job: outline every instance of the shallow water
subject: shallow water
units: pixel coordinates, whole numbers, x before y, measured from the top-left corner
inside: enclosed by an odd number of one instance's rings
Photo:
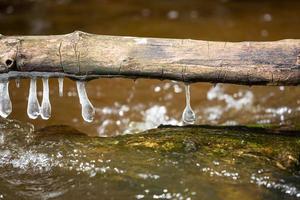
[[[94,122],[86,123],[81,116],[81,108],[75,82],[65,78],[63,96],[59,95],[58,79],[49,79],[51,110],[50,120],[29,119],[26,112],[30,80],[21,80],[19,89],[12,80],[9,87],[13,110],[8,120],[0,120],[0,199],[75,199],[82,196],[88,199],[179,199],[296,199],[300,192],[299,166],[299,135],[300,119],[300,87],[279,87],[247,86],[201,83],[191,84],[191,105],[196,116],[196,124],[269,126],[280,125],[282,129],[294,129],[293,136],[275,136],[276,131],[264,136],[267,130],[201,127],[187,128],[160,128],[144,134],[140,132],[165,124],[181,125],[182,113],[186,105],[185,100],[184,84],[176,82],[155,80],[99,79],[88,82],[86,92],[95,109]],[[158,0],[149,1],[127,0],[123,1],[91,0],[80,1],[70,0],[5,0],[0,2],[0,33],[5,35],[42,34],[63,34],[78,30],[101,34],[202,39],[234,41],[257,40],[261,41],[291,38],[300,38],[300,1],[291,1],[267,0],[261,1],[213,0],[209,1],[199,0]],[[42,101],[42,80],[37,79],[37,94],[40,104]],[[140,134],[107,138],[89,137],[85,136],[115,136],[134,133]],[[52,127],[59,124],[69,125]]]

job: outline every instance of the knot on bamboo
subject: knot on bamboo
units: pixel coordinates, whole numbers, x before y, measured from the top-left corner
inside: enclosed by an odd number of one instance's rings
[[[7,72],[12,70],[16,64],[18,48],[19,44],[20,43],[18,39],[14,39],[6,37],[2,35],[0,35],[0,73]]]
[[[67,73],[80,74],[81,70],[81,58],[82,52],[81,48],[85,45],[82,45],[82,40],[86,37],[90,35],[90,34],[80,31],[77,30],[69,34],[64,38],[62,40],[60,43],[59,48],[60,64],[63,69],[63,71]],[[73,51],[68,51],[71,49]]]

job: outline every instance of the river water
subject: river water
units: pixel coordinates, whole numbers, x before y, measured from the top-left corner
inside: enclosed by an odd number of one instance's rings
[[[19,89],[13,80],[9,83],[9,88],[13,111],[9,117],[12,121],[2,121],[1,174],[0,193],[4,199],[39,199],[62,198],[70,199],[84,194],[91,199],[101,196],[105,199],[136,198],[160,198],[165,199],[170,190],[173,199],[219,199],[223,197],[228,199],[253,198],[253,194],[259,194],[257,199],[273,198],[282,199],[296,198],[299,190],[299,172],[279,170],[271,164],[266,167],[269,171],[268,176],[278,184],[283,184],[276,189],[270,190],[251,183],[251,174],[260,170],[261,166],[254,164],[253,171],[245,171],[243,165],[223,166],[217,171],[237,169],[234,173],[242,173],[243,180],[239,178],[227,180],[210,178],[202,175],[205,167],[198,167],[196,162],[203,162],[205,166],[213,163],[214,159],[208,161],[197,154],[197,158],[181,152],[180,156],[173,152],[165,154],[157,154],[156,150],[136,151],[132,149],[122,151],[123,146],[112,149],[101,148],[101,139],[93,136],[106,137],[137,133],[154,128],[161,124],[182,125],[181,118],[185,105],[185,85],[179,82],[139,79],[135,80],[123,79],[102,79],[89,81],[86,85],[88,97],[96,110],[93,123],[86,123],[81,116],[81,110],[75,82],[68,79],[64,80],[64,95],[60,98],[57,78],[49,80],[52,113],[49,120],[37,119],[29,119],[26,111],[30,80],[21,80]],[[300,1],[287,1],[267,0],[259,1],[215,0],[207,1],[185,0],[157,0],[149,1],[127,0],[120,1],[98,0],[77,1],[73,0],[22,0],[5,0],[0,2],[0,32],[4,35],[62,34],[79,30],[99,34],[154,37],[187,38],[218,41],[265,41],[292,38],[300,38]],[[259,125],[263,126],[280,125],[285,129],[298,129],[300,122],[300,87],[284,87],[242,86],[222,84],[197,83],[190,86],[191,104],[196,116],[196,124],[225,125]],[[50,138],[36,139],[36,130],[47,127],[39,131],[39,135],[48,134],[50,125],[65,125],[57,131],[64,134]],[[78,148],[92,149],[98,147],[96,155],[94,151],[80,154],[72,151]],[[42,101],[42,80],[37,79],[38,101]],[[77,168],[83,171],[94,162],[94,166],[86,173],[78,173]],[[293,195],[286,195],[289,187],[295,188]],[[188,183],[186,188],[180,184],[181,178]],[[124,141],[127,136],[117,137],[116,141]],[[81,133],[92,137],[78,136],[76,129]],[[138,168],[131,168],[131,164],[136,164]],[[297,144],[292,146],[299,152]],[[282,179],[286,183],[277,183]],[[155,192],[146,192],[154,188]],[[114,139],[108,138],[104,141],[109,141]],[[192,163],[190,171],[188,163]],[[151,165],[151,158],[155,159]]]

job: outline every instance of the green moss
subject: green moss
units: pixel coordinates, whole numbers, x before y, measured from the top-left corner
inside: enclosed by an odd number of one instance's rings
[[[233,127],[217,126],[219,127],[205,126],[191,126],[187,127],[162,127],[144,132],[136,135],[130,135],[120,136],[113,138],[91,138],[76,134],[76,141],[89,140],[90,144],[95,147],[93,151],[98,153],[105,152],[110,152],[138,150],[141,152],[160,152],[166,154],[174,152],[186,155],[190,154],[201,160],[204,154],[207,159],[220,159],[230,163],[234,159],[238,162],[257,162],[263,162],[267,161],[273,163],[273,166],[286,169],[292,169],[299,165],[300,151],[300,136],[287,136],[292,132],[289,130],[278,130],[254,127],[245,127],[241,126]],[[52,138],[59,135],[47,134]],[[40,138],[42,139],[48,135],[43,133],[44,137]],[[72,136],[68,135],[70,140]],[[52,133],[54,129],[50,129]]]
[[[163,149],[167,151],[171,151],[175,149],[175,144],[172,142],[165,142],[162,146]]]

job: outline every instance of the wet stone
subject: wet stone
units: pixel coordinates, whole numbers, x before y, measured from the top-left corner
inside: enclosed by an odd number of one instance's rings
[[[300,136],[292,135],[291,132],[260,128],[197,126],[179,127],[165,126],[138,134],[106,138],[89,137],[71,127],[57,125],[34,131],[32,125],[16,121],[0,119],[0,193],[7,199],[47,199],[51,197],[61,199],[74,199],[84,193],[86,199],[94,199],[98,197],[105,199],[136,199],[137,197],[147,199],[159,198],[166,199],[261,199],[262,195],[265,199],[295,199],[300,193],[300,176],[299,167],[300,145]],[[32,189],[39,185],[38,191]]]
[[[188,138],[189,139],[185,139],[183,142],[184,146],[184,150],[187,152],[194,152],[198,150],[197,145],[192,139]]]

